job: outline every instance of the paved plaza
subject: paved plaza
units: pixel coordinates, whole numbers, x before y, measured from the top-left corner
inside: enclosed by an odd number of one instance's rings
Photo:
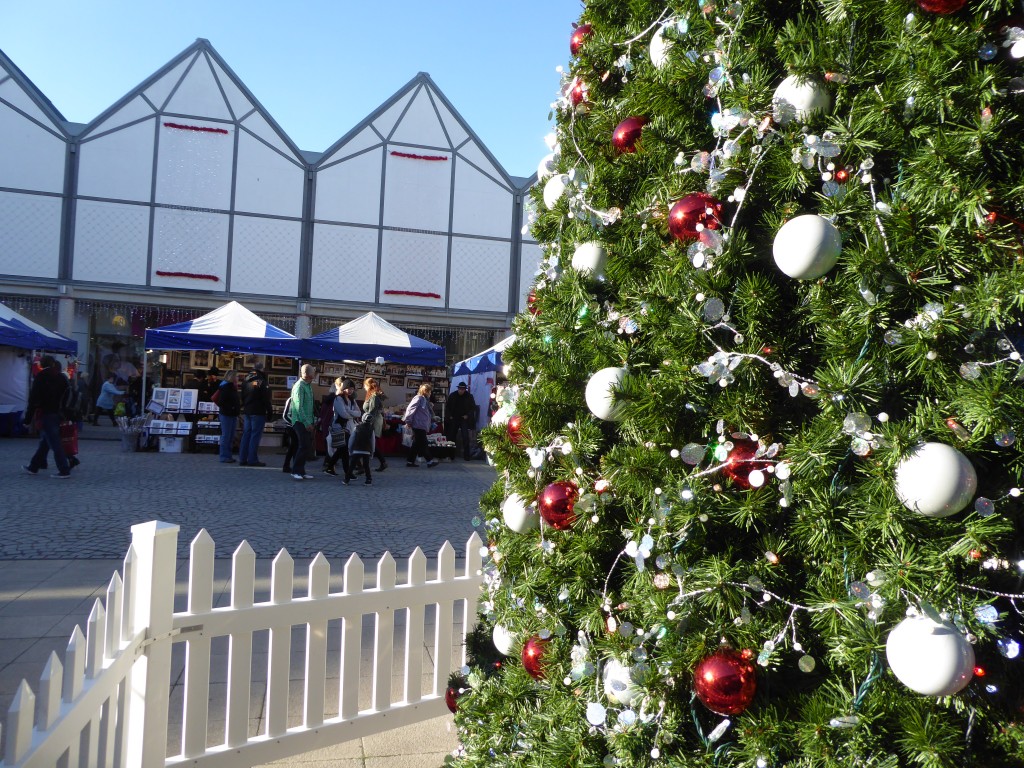
[[[495,480],[495,471],[483,462],[445,461],[433,468],[407,468],[402,457],[389,458],[387,471],[375,474],[372,487],[359,480],[348,486],[322,472],[320,459],[307,466],[316,479],[298,482],[280,470],[283,457],[276,448],[260,451],[265,469],[219,463],[215,453],[181,454],[123,451],[119,432],[110,426],[86,427],[79,444],[81,464],[67,481],[50,478],[48,469],[31,476],[22,470],[36,446],[34,439],[0,439],[0,722],[4,721],[16,688],[24,677],[34,688],[51,650],[62,656],[73,628],[84,624],[95,599],[103,597],[111,575],[121,567],[134,524],[155,519],[179,525],[178,602],[184,595],[189,541],[204,527],[216,542],[218,601],[229,595],[230,554],[245,539],[257,554],[257,581],[266,587],[271,560],[283,547],[296,561],[296,594],[305,589],[307,561],[322,551],[331,563],[333,590],[349,554],[359,553],[371,573],[377,558],[387,550],[399,561],[400,580],[405,559],[418,545],[432,561],[443,541],[450,540],[461,560],[478,511],[478,498]],[[286,764],[330,768],[410,768],[438,766],[457,743],[450,716],[286,760]],[[250,728],[259,731],[262,712],[256,711]]]

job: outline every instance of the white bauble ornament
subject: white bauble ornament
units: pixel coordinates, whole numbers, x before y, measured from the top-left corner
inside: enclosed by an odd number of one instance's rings
[[[842,247],[841,235],[836,227],[825,218],[814,214],[804,214],[796,217],[786,222],[779,230],[773,242],[773,257],[779,269],[789,276],[796,279],[815,279],[828,273],[837,263]]]
[[[511,655],[515,642],[514,636],[500,624],[495,624],[492,633],[492,641],[498,651],[503,655],[507,656]]]
[[[527,503],[520,495],[513,493],[504,502],[502,508],[503,518],[506,525],[515,532],[522,534],[539,527],[539,516]]]
[[[610,700],[624,706],[629,706],[640,696],[640,689],[634,684],[632,670],[624,665],[616,659],[610,659],[604,665],[602,674],[604,693]]]
[[[543,197],[545,205],[549,210],[554,208],[566,189],[569,177],[565,174],[555,174],[545,184],[543,191]]]
[[[794,120],[801,121],[807,120],[814,112],[827,111],[831,108],[831,97],[825,85],[812,79],[804,79],[792,74],[781,82],[774,94],[772,101],[774,119],[783,126]]]
[[[649,53],[652,64],[658,69],[663,68],[667,62],[668,53],[672,46],[672,41],[666,40],[663,34],[665,27],[659,26],[652,36],[649,46]]]
[[[886,654],[891,669],[900,681],[915,692],[928,696],[948,696],[957,693],[969,683],[973,676],[975,656],[972,646],[955,626],[947,622],[937,622],[924,614],[905,618],[889,634],[886,645]]]
[[[545,179],[555,173],[558,159],[558,155],[553,152],[545,156],[538,165],[537,171],[538,181]]]
[[[622,417],[622,404],[614,402],[612,389],[620,384],[627,373],[626,368],[614,367],[609,367],[600,370],[593,374],[587,384],[585,391],[585,398],[588,408],[597,418],[608,421],[619,421]]]
[[[913,450],[897,467],[895,473],[895,491],[901,502],[909,509],[929,517],[943,518],[957,513],[966,507],[974,496],[977,486],[977,477],[974,467],[966,457],[956,449],[943,443],[924,443]]]
[[[589,275],[597,279],[603,277],[607,259],[607,250],[602,244],[594,241],[588,241],[577,246],[572,257],[572,267],[584,275]]]

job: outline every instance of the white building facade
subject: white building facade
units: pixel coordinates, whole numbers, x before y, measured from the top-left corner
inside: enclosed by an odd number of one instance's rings
[[[540,256],[539,246],[523,233],[525,193],[534,180],[509,176],[428,76],[422,72],[323,153],[300,150],[206,40],[200,39],[87,125],[69,123],[3,52],[0,56],[0,299],[38,322],[77,339],[84,365],[115,342],[140,356],[142,330],[200,315],[232,299],[298,336],[313,334],[372,310],[405,329],[443,345],[454,358],[471,354],[499,338],[525,303]]]

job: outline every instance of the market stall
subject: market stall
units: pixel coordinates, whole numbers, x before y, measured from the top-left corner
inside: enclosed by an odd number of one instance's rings
[[[20,422],[20,415],[26,406],[31,380],[32,351],[48,352],[73,356],[77,354],[77,342],[47,329],[22,316],[0,302],[0,435],[12,435]]]
[[[147,350],[191,351],[190,363],[193,369],[203,369],[236,367],[240,370],[250,370],[253,362],[263,356],[269,362],[265,366],[270,381],[272,398],[281,404],[287,399],[288,381],[294,374],[294,359],[301,357],[301,341],[293,335],[267,322],[237,302],[232,301],[205,315],[188,321],[145,331],[145,345]],[[200,403],[198,389],[183,387],[156,387],[148,410],[159,413],[160,421],[174,421],[179,424],[174,429],[160,423],[151,434],[161,435],[161,450],[181,451],[183,444],[216,446],[219,442],[219,426],[216,421],[216,406],[211,403]],[[216,353],[241,353],[239,359],[230,358],[231,366],[218,365],[221,356]],[[144,378],[142,392],[147,391]]]
[[[432,382],[437,393],[435,404],[440,419],[448,384],[444,348],[399,329],[373,312],[368,313],[347,323],[302,341],[304,359],[317,361],[317,384],[326,390],[336,377],[352,378],[358,386],[357,398],[362,399],[361,385],[364,377],[371,376],[377,378],[385,395],[385,430],[378,443],[385,456],[402,453],[400,423],[406,406],[423,382]]]

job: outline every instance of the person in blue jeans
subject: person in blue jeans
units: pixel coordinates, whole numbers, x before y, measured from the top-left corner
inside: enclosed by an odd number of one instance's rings
[[[243,430],[239,448],[238,462],[240,466],[262,467],[267,465],[258,459],[258,450],[267,419],[272,417],[273,411],[271,397],[267,377],[263,370],[263,363],[256,362],[253,370],[246,378],[242,386],[241,397],[243,420]]]
[[[221,463],[235,463],[232,453],[232,448],[237,422],[241,407],[241,403],[236,385],[237,371],[229,370],[225,374],[215,393],[215,400],[219,410],[219,417],[221,430],[219,452]]]
[[[40,469],[47,467],[47,454],[52,450],[58,471],[50,476],[62,479],[70,478],[71,466],[63,448],[60,436],[61,410],[65,392],[69,384],[55,358],[45,355],[40,361],[41,369],[35,378],[31,387],[27,406],[25,411],[24,424],[30,424],[35,420],[40,436],[39,444],[28,465],[24,465],[23,469],[30,474],[36,475]]]

